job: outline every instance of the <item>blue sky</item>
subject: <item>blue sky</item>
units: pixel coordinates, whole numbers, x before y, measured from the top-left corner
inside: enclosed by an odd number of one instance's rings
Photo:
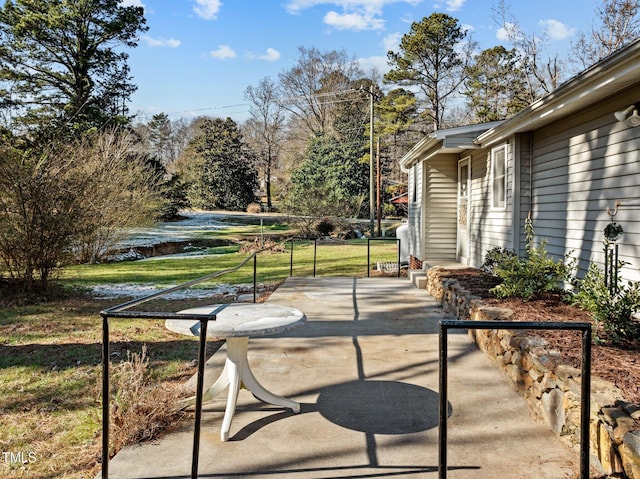
[[[129,110],[145,122],[153,113],[164,112],[175,118],[190,118],[197,115],[230,117],[239,122],[247,118],[248,106],[243,98],[246,86],[255,85],[264,77],[277,78],[278,73],[293,66],[298,58],[298,46],[315,47],[322,51],[343,50],[358,60],[366,71],[373,67],[384,73],[386,69],[386,51],[396,49],[402,35],[409,31],[411,23],[435,12],[444,12],[458,19],[483,49],[502,44],[509,47],[493,17],[492,6],[498,5],[496,0],[186,0],[123,0],[124,4],[140,5],[144,7],[149,30],[141,36],[138,48],[128,51],[131,73],[138,90],[132,98]],[[550,49],[566,53],[577,32],[590,28],[596,6],[601,0],[512,0],[506,2],[525,32],[540,34],[546,31]]]

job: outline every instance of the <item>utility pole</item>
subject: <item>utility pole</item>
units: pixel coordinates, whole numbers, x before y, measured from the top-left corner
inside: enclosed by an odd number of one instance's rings
[[[370,101],[370,176],[369,180],[370,184],[370,236],[374,238],[374,95],[373,84],[371,84],[369,89]]]
[[[378,136],[377,140],[376,157],[376,196],[377,212],[376,210],[377,218],[377,236],[380,237],[382,236],[381,227],[382,205],[381,207],[381,194],[382,182],[380,160],[380,139]]]

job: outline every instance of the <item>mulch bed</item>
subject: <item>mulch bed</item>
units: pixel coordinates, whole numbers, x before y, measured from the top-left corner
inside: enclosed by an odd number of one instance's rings
[[[526,301],[519,299],[498,299],[492,296],[489,290],[499,283],[497,279],[478,270],[470,269],[449,270],[441,276],[456,279],[464,289],[483,299],[486,304],[511,309],[514,313],[513,320],[544,322],[592,322],[590,314],[566,302],[557,294],[548,295],[544,298]],[[616,345],[602,344],[592,344],[592,375],[613,382],[622,392],[626,401],[640,404],[640,341],[628,342]],[[579,368],[581,363],[581,342],[580,333],[575,331],[541,331],[535,333],[549,341],[551,348],[560,352],[566,364]]]

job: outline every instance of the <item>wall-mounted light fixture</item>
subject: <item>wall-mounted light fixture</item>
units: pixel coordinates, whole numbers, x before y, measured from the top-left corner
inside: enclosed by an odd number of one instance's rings
[[[637,109],[635,105],[631,105],[624,109],[625,110],[615,111],[614,115],[617,121],[625,121],[629,127],[635,127],[640,126],[640,116]]]

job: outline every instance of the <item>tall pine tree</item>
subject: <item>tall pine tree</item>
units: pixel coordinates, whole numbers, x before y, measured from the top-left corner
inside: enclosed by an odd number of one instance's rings
[[[132,83],[127,63],[128,55],[123,49],[137,46],[138,34],[147,30],[143,7],[123,6],[120,0],[8,0],[0,10],[0,105],[8,115],[14,128],[50,126],[63,126],[82,131],[92,127],[101,127],[107,123],[126,121],[127,109],[126,103],[136,88]]]

